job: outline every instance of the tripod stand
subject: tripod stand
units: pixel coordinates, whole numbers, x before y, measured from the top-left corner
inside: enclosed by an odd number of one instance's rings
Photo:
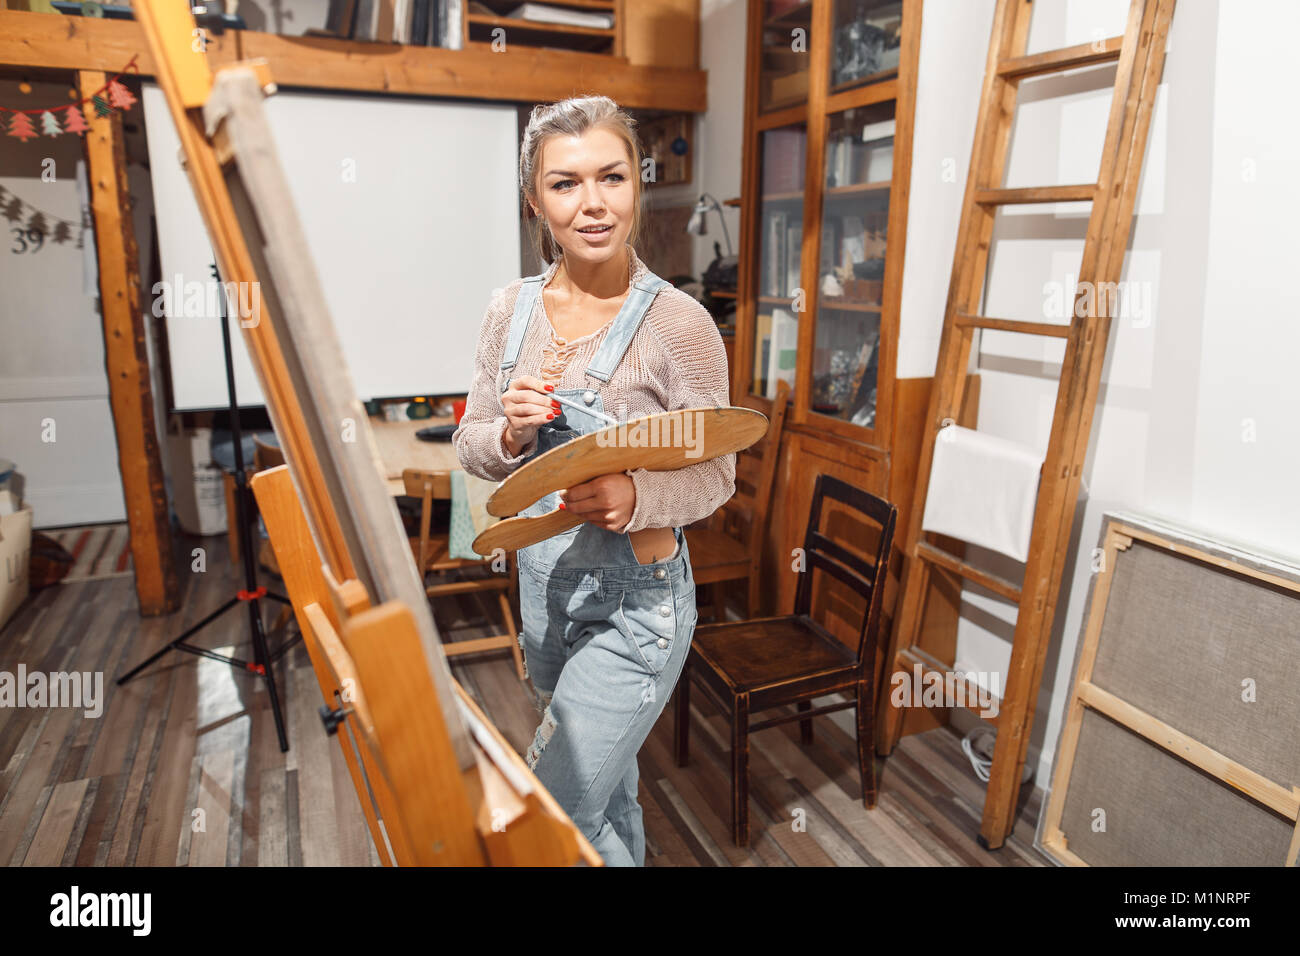
[[[245,585],[234,597],[118,679],[119,687],[171,650],[178,650],[227,663],[236,668],[253,672],[266,680],[281,751],[286,752],[289,748],[272,666],[301,636],[301,632],[288,640],[273,654],[269,654],[263,622],[261,600],[265,598],[288,605],[290,600],[257,584],[257,568],[250,523],[252,506],[242,449],[242,438],[236,397],[230,335],[223,293],[218,296],[235,467],[237,523]],[[190,637],[242,602],[246,605],[254,652],[253,662],[227,656],[186,643]],[[212,267],[213,277],[221,283],[215,263]]]

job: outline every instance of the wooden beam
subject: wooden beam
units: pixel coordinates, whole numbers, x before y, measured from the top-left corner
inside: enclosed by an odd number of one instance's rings
[[[623,57],[511,45],[505,53],[473,48],[457,50],[312,37],[293,37],[249,31],[232,31],[206,37],[206,49],[212,71],[237,60],[265,58],[279,86],[519,102],[556,101],[573,95],[598,93],[611,97],[623,107],[701,113],[707,108],[707,72],[693,69],[632,65]],[[117,72],[135,56],[140,75],[153,77],[157,67],[138,22],[0,10],[0,66]]]
[[[130,213],[121,117],[118,112],[101,118],[91,110],[84,139],[96,242],[107,377],[129,528],[140,614],[147,617],[170,613],[179,607],[179,586],[172,554],[169,512],[156,425],[141,303],[137,245]],[[88,97],[100,90],[108,78],[100,71],[82,71],[77,75],[81,96]]]

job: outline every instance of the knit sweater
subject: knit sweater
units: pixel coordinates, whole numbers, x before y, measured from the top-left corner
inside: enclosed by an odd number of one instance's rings
[[[507,421],[500,398],[504,377],[534,376],[560,388],[597,388],[606,414],[623,421],[677,409],[729,406],[729,378],[724,345],[712,316],[692,297],[668,284],[659,290],[609,381],[603,385],[585,374],[614,320],[591,334],[567,341],[556,335],[538,294],[516,366],[504,374],[500,366],[522,277],[514,280],[492,299],[480,327],[473,380],[462,419],[452,438],[459,461],[466,471],[485,480],[502,481],[537,450],[536,436],[513,457],[502,445]],[[617,532],[628,533],[646,528],[683,526],[708,516],[734,495],[736,455],[732,453],[671,471],[654,472],[641,468],[626,470],[636,490],[635,506],[629,522]],[[630,283],[650,273],[630,247]],[[558,260],[546,271],[543,288],[555,274]]]

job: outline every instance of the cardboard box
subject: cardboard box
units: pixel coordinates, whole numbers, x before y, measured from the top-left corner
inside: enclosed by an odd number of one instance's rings
[[[0,515],[0,628],[5,624],[29,594],[29,575],[32,529],[32,507],[28,505],[13,513]]]
[[[172,483],[173,505],[183,530],[192,534],[209,536],[226,532],[226,511],[223,472],[211,459],[211,427],[183,428],[179,416],[173,416],[169,422],[167,434],[167,454]]]

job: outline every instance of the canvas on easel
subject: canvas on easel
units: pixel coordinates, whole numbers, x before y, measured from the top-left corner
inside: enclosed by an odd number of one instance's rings
[[[225,283],[257,283],[261,309],[244,324],[244,336],[288,466],[255,485],[258,500],[268,506],[268,528],[326,702],[324,726],[338,737],[377,848],[385,862],[440,865],[601,863],[591,846],[453,680],[395,504],[387,492],[377,448],[351,379],[267,124],[262,100],[276,89],[264,63],[234,64],[213,74],[201,50],[192,45],[195,22],[183,5],[142,0],[136,6],[181,143],[184,160]]]

